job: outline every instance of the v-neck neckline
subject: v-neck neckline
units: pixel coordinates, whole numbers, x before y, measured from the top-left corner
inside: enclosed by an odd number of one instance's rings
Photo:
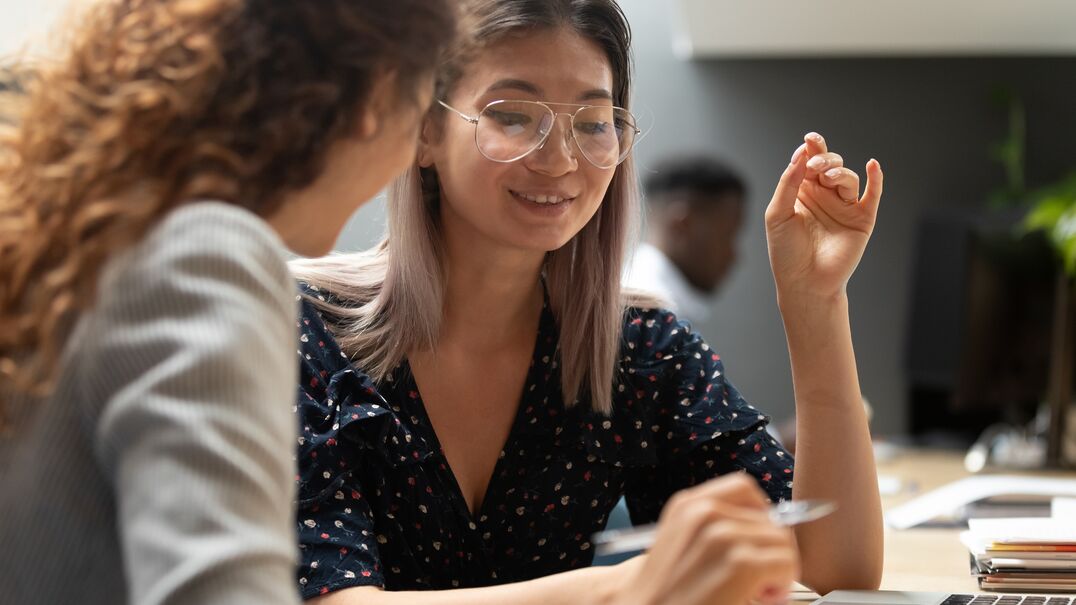
[[[510,447],[518,440],[527,407],[525,403],[531,386],[537,382],[541,365],[539,361],[544,354],[552,356],[553,352],[545,353],[548,330],[555,329],[547,299],[543,304],[535,334],[535,340],[526,376],[520,393],[515,403],[516,409],[510,426],[482,495],[482,501],[475,511],[471,511],[461,486],[444,450],[414,375],[408,358],[404,357],[399,367],[407,389],[415,394],[412,398],[419,421],[426,426],[434,449],[442,459],[449,484],[453,491],[452,498],[460,512],[468,522],[468,526],[474,528],[488,518],[488,508],[494,488]]]

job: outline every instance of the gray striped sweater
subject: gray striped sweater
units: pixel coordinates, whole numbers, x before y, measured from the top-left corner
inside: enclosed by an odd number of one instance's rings
[[[0,604],[270,604],[299,602],[294,576],[296,545],[293,516],[296,362],[296,290],[286,266],[282,243],[265,222],[243,209],[222,203],[198,202],[172,212],[135,247],[109,263],[101,276],[97,304],[80,318],[66,343],[57,390],[50,399],[21,405],[16,434],[0,439]]]

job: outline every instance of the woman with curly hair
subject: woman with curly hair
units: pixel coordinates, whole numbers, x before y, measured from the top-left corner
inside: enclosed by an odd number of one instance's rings
[[[297,295],[283,248],[305,255],[325,254],[350,214],[413,161],[420,119],[432,99],[432,70],[454,40],[457,18],[450,0],[108,0],[96,3],[79,21],[69,48],[57,63],[37,72],[0,142],[0,517],[0,603],[296,603],[294,511],[294,402]]]

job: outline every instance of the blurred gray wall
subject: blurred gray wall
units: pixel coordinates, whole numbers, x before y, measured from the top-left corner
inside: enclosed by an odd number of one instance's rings
[[[989,101],[991,89],[1006,84],[1022,95],[1028,109],[1028,179],[1031,186],[1054,179],[1076,166],[1076,59],[922,59],[682,61],[673,55],[668,4],[651,0],[620,0],[634,28],[637,71],[635,112],[649,131],[634,155],[643,173],[665,154],[689,150],[706,151],[721,156],[743,173],[749,185],[749,215],[740,244],[740,261],[716,304],[716,318],[698,327],[722,354],[730,377],[750,401],[779,418],[790,415],[794,408],[786,346],[768,263],[762,216],[776,180],[804,133],[816,129],[858,171],[871,156],[880,160],[886,173],[886,188],[877,229],[850,286],[852,324],[863,391],[875,408],[875,433],[898,434],[906,427],[903,361],[915,221],[922,210],[935,206],[984,206],[988,193],[1002,183],[1001,168],[987,158],[988,145],[1004,136],[1006,115]],[[360,249],[375,242],[385,224],[382,201],[364,207],[340,240],[340,250]]]

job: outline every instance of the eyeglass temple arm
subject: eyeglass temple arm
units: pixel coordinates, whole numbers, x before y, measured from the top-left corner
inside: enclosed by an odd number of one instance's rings
[[[453,107],[441,100],[438,100],[438,103],[445,108],[453,112],[470,123],[474,124],[478,123],[479,119],[478,117],[472,116],[467,115]]]

